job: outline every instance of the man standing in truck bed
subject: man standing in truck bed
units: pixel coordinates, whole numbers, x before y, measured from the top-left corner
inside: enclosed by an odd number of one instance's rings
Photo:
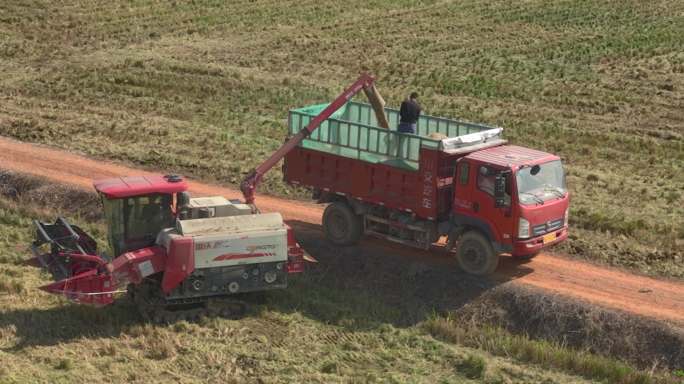
[[[418,96],[417,92],[412,92],[409,97],[409,98],[403,101],[400,108],[400,122],[398,127],[398,131],[402,133],[408,133],[415,134],[416,128],[416,124],[420,114],[421,108],[417,100]]]

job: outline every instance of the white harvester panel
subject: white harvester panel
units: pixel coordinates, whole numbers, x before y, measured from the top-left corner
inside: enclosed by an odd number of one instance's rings
[[[190,199],[188,204],[190,208],[213,207],[217,206],[228,205],[232,203],[224,197],[220,196],[213,196],[211,197],[196,197]]]
[[[208,268],[247,264],[253,264],[269,262],[283,262],[287,260],[287,234],[285,228],[272,231],[261,231],[224,235],[199,236],[195,238],[195,269]]]
[[[287,260],[287,228],[284,224],[281,215],[277,213],[186,220],[178,220],[177,225],[177,231],[180,235],[193,237],[194,243],[195,268],[210,268],[246,264],[252,264],[270,262],[283,262]]]
[[[221,196],[214,196],[212,197],[205,197],[191,198],[187,207],[188,209],[188,219],[192,219],[216,217],[221,217],[243,215],[252,215],[252,209],[249,205],[240,203],[233,203]]]

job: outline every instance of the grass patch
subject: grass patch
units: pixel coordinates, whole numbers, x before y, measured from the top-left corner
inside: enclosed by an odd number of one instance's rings
[[[566,348],[559,345],[543,341],[532,340],[524,336],[511,334],[498,328],[466,326],[447,317],[434,317],[424,323],[426,331],[438,338],[462,345],[483,350],[498,356],[509,356],[519,361],[538,365],[546,369],[558,369],[594,380],[625,384],[675,382],[665,377],[655,377],[647,373],[636,371],[628,365],[608,358]],[[464,361],[467,377],[478,377],[485,368],[484,361],[476,358],[472,361],[470,357]]]
[[[68,371],[74,368],[74,363],[69,359],[60,359],[55,365],[55,369],[60,370]]]
[[[486,368],[486,360],[480,356],[474,355],[468,355],[458,366],[459,370],[463,372],[466,377],[472,379],[479,379],[483,378]]]
[[[8,279],[4,278],[0,283],[0,292],[3,292],[13,294],[19,294],[23,293],[25,288],[23,282],[13,279]]]

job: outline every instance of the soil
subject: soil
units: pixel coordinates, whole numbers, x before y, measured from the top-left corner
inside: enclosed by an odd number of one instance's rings
[[[549,253],[544,253],[524,264],[504,256],[496,274],[491,280],[499,283],[511,280],[518,284],[542,289],[546,291],[590,302],[597,305],[667,322],[677,327],[684,327],[684,283],[679,281],[663,280],[637,275]],[[60,183],[68,183],[90,190],[93,179],[138,174],[147,174],[148,172],[104,161],[95,160],[60,150],[20,142],[0,137],[0,168],[44,177]],[[368,248],[391,264],[390,259],[398,257],[416,261],[411,264],[416,276],[424,271],[457,269],[452,258],[445,253],[413,250],[376,239],[365,239],[360,246]],[[279,211],[296,229],[311,233],[318,229],[324,207],[310,203],[258,195],[256,202],[259,208],[264,212]],[[221,195],[231,198],[241,198],[240,192],[234,189],[190,181],[190,191],[197,195]]]

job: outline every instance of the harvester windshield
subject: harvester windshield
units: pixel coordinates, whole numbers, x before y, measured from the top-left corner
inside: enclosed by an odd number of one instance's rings
[[[152,194],[154,195],[139,196],[117,199],[109,199],[103,196],[104,211],[108,225],[108,236],[111,247],[116,257],[127,250],[139,249],[154,244],[157,235],[161,229],[174,226],[174,216],[172,210],[172,196],[164,194]]]
[[[516,179],[520,204],[531,204],[540,203],[551,199],[565,196],[567,192],[565,180],[565,176],[560,159],[537,165],[522,168],[517,171]]]

